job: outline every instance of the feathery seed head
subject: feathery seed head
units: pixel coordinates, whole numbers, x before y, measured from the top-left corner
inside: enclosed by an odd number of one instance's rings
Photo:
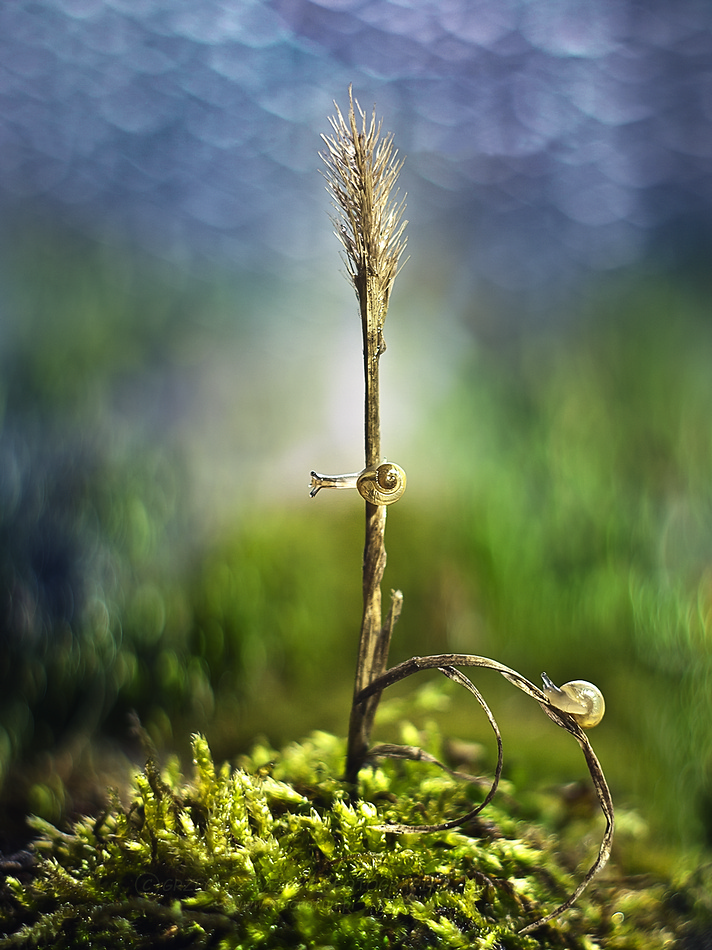
[[[386,304],[399,267],[399,260],[407,241],[404,232],[407,221],[402,220],[405,204],[394,187],[403,164],[393,146],[393,134],[381,137],[381,121],[376,121],[375,107],[369,122],[349,86],[349,111],[348,123],[335,102],[336,115],[329,119],[334,134],[321,136],[327,149],[320,155],[326,166],[327,188],[337,213],[332,219],[338,237],[344,248],[347,271],[359,297],[364,293],[369,279],[375,282],[372,291]]]

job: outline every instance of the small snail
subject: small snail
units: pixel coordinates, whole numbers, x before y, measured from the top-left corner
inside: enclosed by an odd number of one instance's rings
[[[557,708],[570,714],[582,728],[591,728],[600,723],[605,711],[605,702],[601,691],[591,683],[583,680],[575,680],[564,684],[559,688],[550,680],[546,673],[541,673],[544,686],[543,692],[547,699]]]
[[[357,479],[357,489],[364,499],[374,505],[380,506],[394,503],[402,496],[406,488],[406,473],[401,467],[393,463],[384,462],[374,469],[366,469],[360,473]]]
[[[321,488],[356,488],[365,500],[376,506],[390,505],[400,499],[406,488],[406,473],[400,466],[384,461],[377,466],[365,469],[359,473],[335,476],[322,475],[311,471],[310,496],[314,497]]]

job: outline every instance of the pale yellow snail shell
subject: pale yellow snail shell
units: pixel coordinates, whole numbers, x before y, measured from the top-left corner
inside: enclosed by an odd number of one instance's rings
[[[362,497],[372,504],[379,506],[389,505],[400,499],[406,488],[406,473],[401,467],[394,463],[384,462],[377,467],[363,470],[357,477],[357,488]]]
[[[570,714],[582,728],[591,728],[600,723],[605,712],[605,702],[601,691],[590,682],[582,680],[575,680],[564,684],[559,688],[550,680],[546,673],[542,673],[542,678],[544,685],[543,691],[548,700],[559,709]]]

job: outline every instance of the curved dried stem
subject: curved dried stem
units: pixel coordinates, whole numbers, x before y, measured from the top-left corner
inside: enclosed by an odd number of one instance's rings
[[[496,720],[484,698],[468,677],[453,667],[442,667],[440,672],[472,693],[483,708],[496,738],[498,750],[498,759],[494,777],[485,799],[477,806],[461,816],[446,822],[435,824],[410,825],[395,823],[376,827],[380,830],[398,833],[427,832],[445,831],[462,825],[476,816],[487,806],[494,796],[498,787],[503,767],[503,746],[500,731]],[[416,747],[389,745],[379,745],[369,750],[369,757],[374,756],[397,758],[405,758],[415,761],[424,761],[439,767],[454,777],[464,781],[481,784],[481,780],[463,773],[455,772],[429,754]]]
[[[458,672],[455,667],[480,667],[495,670],[537,702],[550,719],[574,736],[583,752],[606,823],[606,827],[596,859],[574,892],[561,904],[548,914],[521,928],[520,933],[533,931],[559,916],[572,906],[594,877],[607,862],[610,856],[614,827],[614,808],[611,794],[602,769],[588,738],[573,717],[552,704],[542,690],[517,671],[487,657],[464,654],[443,654],[425,657],[414,657],[388,670],[373,681],[354,698],[356,703],[365,702],[372,693],[379,693],[391,685],[421,670],[435,669],[469,689],[488,712],[488,707],[468,678]],[[494,795],[501,770],[501,741],[499,741],[498,771],[489,796],[478,810]],[[402,826],[408,831],[442,830],[443,826]],[[446,825],[452,827],[467,820],[472,814],[471,813]],[[400,831],[398,827],[386,826],[393,831]]]

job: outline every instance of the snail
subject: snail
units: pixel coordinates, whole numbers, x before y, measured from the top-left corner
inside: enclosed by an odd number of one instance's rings
[[[401,467],[393,463],[384,462],[374,469],[366,469],[360,473],[357,479],[357,489],[364,499],[374,505],[380,506],[392,504],[401,498],[406,488],[406,473]]]
[[[550,679],[545,672],[541,674],[544,686],[543,692],[547,699],[557,708],[570,714],[582,728],[591,728],[600,723],[605,711],[605,702],[601,691],[591,683],[583,680],[575,680],[564,684],[559,688]]]
[[[359,473],[335,476],[327,476],[311,471],[310,496],[314,497],[321,488],[356,488],[365,500],[376,506],[390,505],[400,499],[406,488],[406,473],[402,468],[394,463],[383,461],[376,467],[367,468]]]

